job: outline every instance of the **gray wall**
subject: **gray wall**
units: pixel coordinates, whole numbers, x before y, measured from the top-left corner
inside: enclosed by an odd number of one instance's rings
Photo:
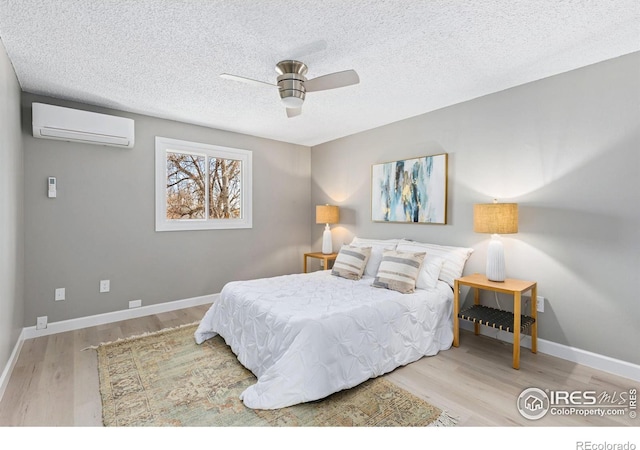
[[[312,148],[312,204],[332,203],[341,205],[341,223],[334,227],[334,247],[354,237],[404,237],[422,241],[473,247],[475,251],[467,265],[465,273],[484,272],[488,235],[473,233],[473,203],[490,202],[492,198],[520,203],[520,233],[503,236],[508,277],[537,280],[539,293],[548,300],[539,320],[540,338],[638,364],[640,357],[636,343],[640,342],[640,302],[637,295],[637,281],[640,275],[640,56],[639,52],[453,106]],[[379,224],[370,221],[370,173],[372,164],[445,152],[449,154],[448,225]],[[314,250],[320,248],[322,225],[311,225]]]
[[[0,374],[6,365],[22,329],[24,312],[24,278],[23,189],[23,169],[22,146],[20,128],[20,88],[2,42],[0,40]]]
[[[310,217],[304,213],[310,209],[310,148],[145,116],[105,110],[24,93],[22,100],[25,177],[25,326],[34,326],[37,316],[47,315],[50,322],[127,309],[129,301],[141,299],[143,306],[216,293],[229,281],[302,271],[302,254],[310,249]],[[253,154],[253,229],[165,232],[155,232],[154,155],[156,135],[166,137],[251,150]],[[32,138],[30,104],[36,101],[130,117],[135,120],[135,148],[127,149]],[[48,175],[58,177],[57,199],[46,198],[46,182]],[[66,288],[66,300],[54,302],[54,290],[60,287]],[[99,293],[100,279],[110,279],[110,293]]]

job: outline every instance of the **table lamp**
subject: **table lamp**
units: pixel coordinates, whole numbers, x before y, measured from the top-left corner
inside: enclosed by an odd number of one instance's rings
[[[486,276],[491,281],[503,282],[506,278],[505,267],[504,248],[499,234],[512,234],[518,232],[518,205],[515,203],[498,203],[495,200],[494,203],[474,205],[474,231],[480,233],[491,233],[492,237],[487,250]]]
[[[322,253],[325,254],[332,254],[332,238],[329,224],[334,224],[339,222],[339,206],[328,205],[316,205],[316,224],[326,224],[323,234]]]

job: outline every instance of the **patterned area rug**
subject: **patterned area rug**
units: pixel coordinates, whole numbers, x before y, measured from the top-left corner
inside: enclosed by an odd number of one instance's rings
[[[372,379],[354,388],[339,392],[321,400],[275,410],[253,410],[246,407],[239,398],[241,392],[256,382],[255,376],[240,363],[225,342],[218,336],[200,345],[195,344],[193,335],[197,325],[192,324],[147,335],[99,345],[97,349],[99,364],[100,391],[102,400],[104,426],[365,426],[452,426],[457,422],[446,413],[382,378]]]

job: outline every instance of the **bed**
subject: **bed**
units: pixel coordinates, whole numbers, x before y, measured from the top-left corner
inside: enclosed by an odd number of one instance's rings
[[[252,409],[275,409],[320,399],[338,391],[351,388],[371,378],[385,374],[401,366],[450,348],[453,339],[452,322],[453,291],[445,270],[448,260],[430,251],[430,259],[425,258],[416,277],[416,288],[412,292],[402,293],[395,289],[379,287],[380,272],[390,251],[426,254],[427,250],[413,241],[395,240],[376,241],[356,238],[352,243],[342,247],[332,270],[227,283],[200,323],[194,336],[198,344],[217,335],[221,336],[237,356],[239,361],[257,377],[257,382],[241,394],[242,403]],[[346,248],[370,253],[358,279],[336,275],[336,266]],[[418,281],[429,269],[431,277],[428,284]],[[472,250],[466,249],[465,262]]]

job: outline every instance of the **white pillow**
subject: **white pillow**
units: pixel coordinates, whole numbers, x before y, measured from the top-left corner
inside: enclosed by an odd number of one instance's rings
[[[357,247],[371,248],[371,254],[368,260],[365,268],[364,275],[370,277],[375,277],[383,257],[383,252],[386,250],[394,250],[396,245],[388,246],[379,245],[363,244],[352,244],[350,245]]]
[[[441,270],[445,262],[444,258],[427,253],[422,265],[418,279],[416,284],[416,288],[423,289],[433,289],[436,285],[440,275]],[[405,243],[402,243],[401,248],[402,251],[425,252],[425,247],[422,245],[413,245]]]
[[[353,280],[359,280],[362,276],[366,265],[371,253],[371,247],[359,247],[348,245],[343,245],[340,250],[333,265],[331,274],[337,276]]]
[[[400,239],[370,239],[354,237],[351,243],[351,245],[359,247],[371,247],[371,254],[367,263],[364,273],[365,276],[375,277],[381,262],[383,253],[386,250],[395,250],[396,246]]]
[[[361,244],[371,245],[396,246],[402,239],[372,239],[366,238],[354,237],[352,240],[351,245],[363,245]]]
[[[403,239],[398,243],[397,250],[402,251],[424,251],[430,256],[439,257],[443,258],[444,262],[439,274],[439,279],[447,283],[453,288],[454,284],[454,280],[462,275],[466,262],[474,250],[469,248],[450,246],[444,246],[436,244],[424,243]]]
[[[415,291],[416,285],[416,281],[419,275],[421,266],[426,254],[425,252],[408,252],[393,250],[388,250],[383,252],[383,258],[376,276],[371,286],[394,290],[403,293],[411,293]]]
[[[427,254],[421,267],[420,273],[416,282],[416,288],[421,289],[431,289],[435,288],[439,279],[439,275],[443,266],[445,261],[443,258],[434,256]]]

